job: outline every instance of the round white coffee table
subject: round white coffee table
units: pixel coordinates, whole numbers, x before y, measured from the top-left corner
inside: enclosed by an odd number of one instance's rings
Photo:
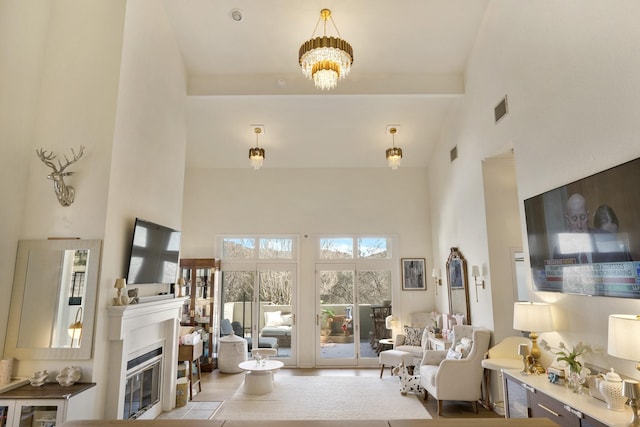
[[[244,391],[248,394],[265,394],[271,392],[273,389],[273,373],[284,366],[283,362],[276,360],[265,360],[260,366],[255,360],[240,362],[238,366],[241,370],[246,371],[244,383]]]

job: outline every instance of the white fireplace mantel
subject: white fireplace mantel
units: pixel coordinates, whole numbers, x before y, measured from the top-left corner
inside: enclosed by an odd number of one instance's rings
[[[162,381],[160,402],[140,418],[153,418],[163,411],[169,411],[175,407],[175,393],[177,370],[177,359],[181,310],[184,303],[184,298],[176,298],[124,306],[107,306],[108,321],[109,363],[107,381],[107,398],[105,404],[105,416],[109,419],[122,419],[124,406],[125,383],[127,370],[127,362],[133,358],[149,350],[159,347],[163,348]]]

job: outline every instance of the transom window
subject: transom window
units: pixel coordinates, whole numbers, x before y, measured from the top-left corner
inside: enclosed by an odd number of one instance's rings
[[[222,237],[222,258],[226,260],[292,260],[296,257],[295,252],[295,239],[284,237]]]
[[[326,260],[331,259],[392,259],[390,238],[384,237],[323,237],[319,239],[319,254],[318,258]]]

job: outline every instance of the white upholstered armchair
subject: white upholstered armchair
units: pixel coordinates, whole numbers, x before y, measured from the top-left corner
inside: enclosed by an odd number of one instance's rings
[[[453,340],[452,348],[448,351],[429,350],[425,351],[420,368],[420,381],[425,393],[424,400],[431,394],[438,402],[438,414],[442,416],[442,401],[446,400],[463,401],[468,401],[472,403],[474,412],[478,411],[477,402],[482,396],[482,388],[483,368],[481,363],[488,349],[490,340],[490,331],[482,328],[475,328],[469,325],[454,325],[453,330]],[[448,353],[456,348],[460,350],[458,354]]]

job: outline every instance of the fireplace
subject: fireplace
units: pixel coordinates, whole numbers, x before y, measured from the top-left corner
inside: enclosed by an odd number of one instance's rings
[[[153,419],[163,411],[171,411],[175,406],[175,394],[177,374],[177,361],[180,311],[184,302],[181,298],[156,301],[126,306],[113,306],[107,307],[109,318],[108,336],[109,340],[109,363],[107,381],[107,398],[105,404],[105,419]]]
[[[125,386],[123,419],[136,419],[140,417],[149,409],[159,402],[160,398],[160,392],[162,359],[162,348],[160,347],[128,361],[127,366],[126,384]]]

